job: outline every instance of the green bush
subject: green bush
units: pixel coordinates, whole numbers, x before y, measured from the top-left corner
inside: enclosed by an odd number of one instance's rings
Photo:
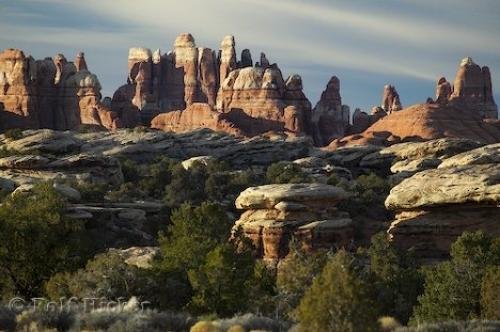
[[[172,171],[172,180],[170,184],[166,186],[164,200],[169,207],[178,207],[184,203],[190,203],[196,205],[198,205],[206,199],[205,190],[205,183],[208,176],[207,173],[206,167],[200,163],[196,163],[188,170],[184,169],[180,164],[174,167]]]
[[[427,323],[416,326],[408,327],[402,327],[395,330],[395,332],[462,332],[466,331],[475,332],[492,332],[500,330],[500,322],[496,321],[483,321],[473,320],[471,321],[445,321],[433,323]]]
[[[382,214],[387,214],[384,203],[389,193],[390,188],[387,181],[373,173],[366,175],[361,175],[352,182],[348,182],[344,180],[339,180],[336,185],[348,191],[351,195],[348,199],[339,203],[339,209],[349,212],[351,216],[366,215],[371,215],[378,217]],[[332,183],[336,180],[331,180],[330,183]]]
[[[297,316],[300,324],[299,331],[377,331],[378,306],[374,299],[370,285],[363,280],[361,273],[354,258],[342,249],[329,260],[320,274],[313,282],[311,287],[307,290],[297,309]]]
[[[169,282],[177,286],[177,298],[162,303],[163,308],[174,305],[178,308],[188,303],[191,295],[191,286],[188,279],[187,271],[199,267],[204,263],[207,253],[219,245],[228,242],[232,223],[221,206],[213,203],[203,203],[197,207],[186,203],[179,208],[173,211],[170,219],[171,223],[166,232],[159,234],[160,253],[153,263],[154,269],[160,278],[169,278]]]
[[[82,199],[82,201],[87,202],[103,202],[107,193],[110,189],[110,186],[106,184],[81,183],[83,184],[74,185],[74,188],[80,192]]]
[[[208,252],[214,249],[218,244],[225,243],[229,239],[232,223],[220,205],[213,203],[204,203],[197,207],[187,204],[182,205],[179,209],[173,211],[170,219],[171,225],[166,233],[160,234],[159,242],[160,246],[161,258],[159,262],[162,268],[168,270],[186,270],[200,266]]]
[[[451,250],[451,260],[424,269],[425,281],[425,289],[423,295],[418,299],[419,304],[414,310],[413,324],[450,320],[468,320],[481,317],[481,290],[484,277],[489,268],[500,265],[500,239],[495,240],[481,231],[472,233],[466,232],[453,243]]]
[[[14,129],[9,129],[4,132],[4,136],[12,140],[16,140],[20,139],[24,137],[23,132],[23,130],[18,128],[12,128]]]
[[[500,320],[500,266],[492,266],[487,268],[484,275],[482,282],[481,289],[481,313],[483,319],[496,320]]]
[[[16,319],[16,315],[14,311],[12,309],[5,306],[0,306],[0,331],[14,331],[16,328],[17,324]]]
[[[124,182],[137,182],[140,178],[138,167],[137,163],[130,159],[121,159],[120,161],[121,169],[123,174],[124,180]]]
[[[276,286],[278,290],[277,309],[279,313],[283,312],[286,317],[293,318],[293,311],[298,305],[305,292],[311,285],[314,279],[323,269],[329,257],[329,253],[324,251],[319,251],[312,253],[306,252],[295,243],[290,244],[290,251],[286,258],[281,262],[277,274]]]
[[[189,270],[188,275],[190,283],[193,289],[193,296],[190,302],[189,307],[196,312],[203,313],[215,313],[219,316],[225,317],[246,309],[247,307],[250,295],[249,290],[246,285],[253,275],[253,259],[250,251],[237,252],[231,243],[225,243],[218,246],[206,254],[204,263],[198,267]]]
[[[17,320],[17,330],[22,331],[45,331],[53,329],[60,331],[69,331],[75,324],[77,319],[74,313],[68,310],[61,310],[57,309],[50,310],[46,310],[46,308],[38,308],[34,310],[27,310],[18,315]]]
[[[65,202],[49,183],[36,185],[30,194],[20,194],[7,198],[0,207],[0,271],[9,278],[16,294],[29,298],[39,296],[42,292],[43,283],[56,273],[77,268],[85,261],[79,235],[83,230],[84,222],[64,217]]]
[[[407,323],[412,313],[418,297],[423,291],[423,277],[413,256],[412,251],[407,252],[398,250],[388,239],[387,234],[383,233],[379,233],[372,237],[371,245],[367,252],[368,258],[370,262],[371,282],[377,294],[376,298],[381,307],[381,314],[385,316],[394,317],[399,321],[403,323]]]
[[[49,280],[45,286],[47,296],[54,300],[64,297],[68,298],[72,297],[83,298],[104,298],[110,300],[116,300],[120,298],[124,298],[128,299],[134,296],[140,296],[142,292],[141,288],[146,285],[153,286],[145,277],[146,273],[137,267],[126,264],[123,258],[118,253],[112,252],[100,254],[88,261],[85,268],[72,273],[65,272],[56,274]]]
[[[280,320],[255,314],[248,313],[250,314],[239,315],[229,318],[216,321],[217,324],[224,330],[228,330],[233,327],[236,326],[243,328],[243,331],[286,331],[290,328],[290,324],[285,321]],[[240,331],[239,329],[234,331]]]
[[[297,183],[307,183],[312,181],[302,170],[300,166],[294,163],[288,162],[279,162],[270,165],[267,169],[266,174],[266,179],[267,183],[272,184]]]
[[[78,323],[79,330],[94,331],[132,332],[141,331],[153,332],[174,331],[188,331],[190,327],[194,324],[194,320],[191,316],[182,313],[164,312],[158,312],[153,310],[133,311],[115,311],[106,310],[100,311],[83,312],[78,315],[80,319]]]
[[[151,197],[158,198],[163,197],[165,191],[165,187],[172,181],[172,171],[175,166],[179,164],[177,161],[169,158],[164,157],[160,158],[150,165],[146,166],[143,172],[143,178],[139,182],[139,186],[147,195]]]
[[[205,190],[207,199],[216,202],[228,202],[232,205],[239,194],[248,187],[255,186],[260,184],[260,179],[252,171],[249,170],[245,171],[241,171],[231,172],[227,171],[221,172],[210,173],[205,183]]]

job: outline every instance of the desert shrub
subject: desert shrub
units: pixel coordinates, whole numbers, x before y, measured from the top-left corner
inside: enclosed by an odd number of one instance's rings
[[[162,197],[164,194],[165,188],[172,180],[172,171],[175,166],[180,164],[175,160],[169,158],[163,157],[154,161],[151,165],[147,165],[143,171],[143,178],[139,182],[139,187],[149,196],[157,198],[158,197]]]
[[[245,171],[239,171],[233,172],[227,171],[210,173],[205,183],[205,191],[208,200],[219,202],[224,202],[233,205],[237,196],[248,187],[255,186],[261,184],[261,181],[257,175],[249,169]]]
[[[75,326],[77,319],[74,312],[67,310],[57,310],[54,308],[51,310],[46,310],[46,308],[38,308],[34,310],[27,310],[18,315],[17,320],[17,329],[21,331],[43,331],[51,329],[54,329],[58,331],[68,331]]]
[[[127,182],[120,185],[120,187],[114,190],[109,190],[106,194],[104,198],[112,202],[129,202],[133,201],[142,200],[146,198],[145,192],[141,191],[137,184],[133,182]]]
[[[87,202],[100,202],[104,201],[107,193],[110,189],[109,185],[105,184],[83,183],[81,183],[73,186],[81,193],[82,201]]]
[[[126,322],[127,320],[133,313],[127,311],[97,310],[93,310],[93,311],[80,315],[80,327],[82,330],[99,331],[106,331],[112,326],[116,324],[117,325],[121,322]]]
[[[262,330],[265,331],[286,331],[290,327],[290,323],[283,321],[267,317],[249,313],[242,315],[238,315],[231,318],[219,320],[217,322],[223,330],[228,330],[237,326],[241,327],[244,331]]]
[[[483,319],[496,320],[500,320],[500,266],[496,265],[487,268],[483,277],[481,288],[481,313]]]
[[[274,183],[278,184],[289,183],[307,183],[312,181],[302,170],[300,166],[294,163],[288,162],[279,162],[270,165],[267,169],[266,174],[266,179],[267,183],[273,184]]]
[[[427,322],[450,320],[467,320],[481,317],[481,290],[484,276],[489,268],[500,264],[500,239],[495,240],[481,231],[472,233],[464,232],[453,244],[451,250],[451,260],[424,269],[425,282],[423,295],[418,298],[419,305],[415,308],[412,324],[420,324]]]
[[[214,203],[204,203],[199,206],[194,206],[186,203],[179,208],[173,211],[170,219],[171,223],[166,232],[162,232],[159,237],[160,253],[153,263],[154,269],[160,278],[169,278],[170,282],[176,285],[177,297],[161,304],[165,307],[176,306],[177,308],[188,303],[191,292],[191,287],[188,279],[187,270],[197,268],[203,264],[208,253],[220,244],[226,243],[229,238],[232,223],[221,206]]]
[[[403,323],[407,323],[412,313],[414,305],[417,303],[417,299],[423,290],[423,277],[419,270],[416,262],[411,251],[402,251],[397,249],[388,239],[386,233],[379,233],[372,237],[371,245],[366,254],[370,262],[371,282],[377,293],[376,298],[381,307],[381,314],[388,316],[394,317]]]
[[[246,285],[253,275],[253,258],[250,251],[237,252],[232,244],[226,243],[218,246],[206,254],[205,260],[203,264],[188,271],[188,275],[190,283],[193,289],[193,296],[190,302],[189,307],[196,312],[203,313],[215,313],[219,316],[227,316],[246,309],[249,299],[249,289]]]
[[[124,182],[135,182],[139,180],[140,178],[138,167],[137,163],[130,159],[126,159],[124,158],[120,160],[121,169],[123,174],[124,180]]]
[[[276,313],[277,292],[276,285],[276,269],[272,269],[267,266],[266,263],[261,260],[255,260],[253,267],[253,275],[247,282],[246,286],[250,295],[249,298],[249,303],[247,307],[251,309],[253,312],[257,312],[264,315],[271,315]]]
[[[170,219],[171,223],[166,233],[160,234],[159,242],[161,251],[159,264],[163,269],[170,270],[187,270],[199,266],[204,259],[206,254],[213,249],[219,244],[224,243],[229,239],[230,232],[232,224],[225,212],[218,204],[212,203],[204,203],[197,207],[186,203],[179,208],[173,211]]]
[[[178,207],[186,202],[197,205],[206,199],[205,190],[205,183],[208,175],[205,165],[196,162],[189,170],[184,169],[180,164],[174,167],[172,171],[172,180],[170,184],[166,186],[164,200],[169,207]]]
[[[397,328],[394,332],[461,332],[465,331],[476,332],[492,332],[500,330],[500,322],[496,321],[483,321],[473,320],[471,321],[446,321],[431,323],[426,323],[415,326]]]
[[[389,193],[390,188],[387,181],[373,173],[365,175],[361,175],[351,182],[344,180],[339,180],[336,185],[350,193],[349,198],[343,201],[338,204],[339,209],[349,212],[352,217],[363,216],[380,219],[388,218],[390,214],[385,208],[384,203]]]
[[[191,327],[190,332],[222,332],[222,331],[215,323],[208,321],[200,321]]]
[[[0,330],[3,331],[14,331],[16,328],[17,324],[16,319],[16,315],[14,311],[12,309],[5,306],[0,306]]]
[[[95,327],[105,327],[107,332],[130,332],[143,331],[152,332],[175,331],[187,331],[195,320],[188,315],[180,313],[164,312],[158,312],[151,310],[128,312],[115,312],[93,313],[86,315],[83,326],[86,328]]]
[[[12,128],[14,129],[9,129],[4,132],[4,136],[12,140],[16,140],[20,139],[24,137],[23,132],[23,130],[18,128]]]
[[[278,270],[276,283],[278,291],[277,308],[278,312],[284,312],[285,316],[292,318],[292,313],[299,303],[305,292],[311,285],[314,279],[323,269],[328,259],[329,254],[323,251],[319,251],[312,253],[307,253],[295,243],[290,244],[290,251],[286,258],[281,262]]]
[[[0,158],[8,157],[12,156],[23,155],[27,154],[27,153],[23,151],[19,151],[14,149],[10,149],[4,146],[3,146],[1,147],[0,148]]]
[[[118,253],[114,252],[110,252],[102,254],[96,255],[93,259],[88,261],[85,268],[72,273],[65,272],[56,274],[49,280],[45,286],[46,292],[51,299],[56,300],[62,297],[93,298],[102,298],[110,300],[117,300],[121,298],[129,299],[133,296],[140,296],[144,292],[143,288],[147,286],[152,287],[157,286],[147,279],[147,273],[139,268],[135,266],[128,265]]]
[[[84,222],[65,217],[65,201],[53,188],[50,183],[37,184],[29,195],[20,194],[6,199],[0,207],[0,270],[5,271],[16,293],[26,298],[30,298],[40,295],[44,282],[57,272],[75,269],[81,266],[85,259],[79,235],[83,230]]]
[[[380,329],[382,332],[387,331],[393,331],[397,328],[401,327],[401,324],[393,317],[387,316],[383,316],[378,319],[378,321]]]
[[[227,332],[246,332],[246,330],[243,326],[239,325],[234,325],[228,328],[230,329],[227,329]]]
[[[373,294],[368,283],[363,280],[360,269],[353,256],[341,249],[328,261],[319,276],[313,281],[312,285],[306,292],[297,309],[297,316],[300,323],[299,331],[377,331],[377,324],[378,308],[377,304],[373,299]]]

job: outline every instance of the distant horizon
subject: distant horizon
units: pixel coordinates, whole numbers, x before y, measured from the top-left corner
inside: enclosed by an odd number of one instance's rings
[[[314,107],[331,76],[340,78],[342,102],[353,110],[359,108],[367,112],[380,104],[384,85],[395,85],[404,107],[434,98],[437,78],[444,76],[452,83],[461,60],[468,56],[481,66],[488,66],[492,74],[494,98],[497,103],[500,99],[500,44],[496,35],[500,28],[500,3],[490,0],[477,1],[471,4],[464,0],[444,0],[437,3],[427,0],[417,2],[389,0],[376,4],[366,0],[355,2],[317,0],[308,2],[294,0],[286,1],[242,0],[238,1],[218,0],[209,5],[201,0],[169,1],[144,0],[139,5],[130,0],[122,0],[119,5],[110,1],[89,0],[84,3],[73,3],[62,0],[30,0],[8,3],[0,2],[0,49],[18,48],[40,60],[61,53],[71,62],[79,51],[83,51],[90,71],[97,75],[101,83],[103,96],[111,97],[117,88],[126,83],[128,49],[132,47],[146,47],[153,51],[159,48],[163,54],[172,50],[175,36],[187,31],[194,36],[197,46],[217,50],[224,35],[234,35],[236,40],[236,52],[239,59],[244,48],[250,49],[254,63],[264,51],[271,63],[277,63],[285,77],[298,73],[303,79],[304,92]]]

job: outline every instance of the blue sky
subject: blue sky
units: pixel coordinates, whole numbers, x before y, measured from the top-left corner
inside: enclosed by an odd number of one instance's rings
[[[500,0],[311,0],[307,1],[293,0],[92,0],[79,1],[59,0],[0,0],[0,48],[21,48],[38,59],[62,53],[70,60],[82,49],[85,53],[89,69],[98,75],[105,95],[111,95],[115,89],[126,82],[128,47],[140,46],[167,51],[171,49],[175,36],[182,32],[190,32],[195,36],[197,45],[217,49],[224,35],[235,34],[238,54],[243,48],[250,48],[255,61],[262,50],[266,53],[271,62],[277,62],[285,75],[296,73],[302,75],[305,91],[314,105],[330,77],[334,74],[340,78],[343,103],[366,110],[379,103],[384,84],[395,84],[404,106],[425,100],[429,96],[434,96],[435,80],[441,75],[453,80],[458,64],[463,57],[470,56],[480,65],[488,65],[491,69],[496,102],[500,101]]]

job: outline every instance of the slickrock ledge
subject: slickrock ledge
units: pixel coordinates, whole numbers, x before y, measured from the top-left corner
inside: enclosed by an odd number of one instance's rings
[[[453,241],[465,231],[474,231],[480,229],[494,236],[500,234],[500,166],[497,159],[499,149],[498,144],[493,144],[474,149],[443,160],[437,169],[431,169],[420,172],[403,181],[392,189],[385,203],[386,207],[396,211],[396,216],[388,232],[395,243],[404,248],[414,247],[418,257],[431,260],[446,258]]]

